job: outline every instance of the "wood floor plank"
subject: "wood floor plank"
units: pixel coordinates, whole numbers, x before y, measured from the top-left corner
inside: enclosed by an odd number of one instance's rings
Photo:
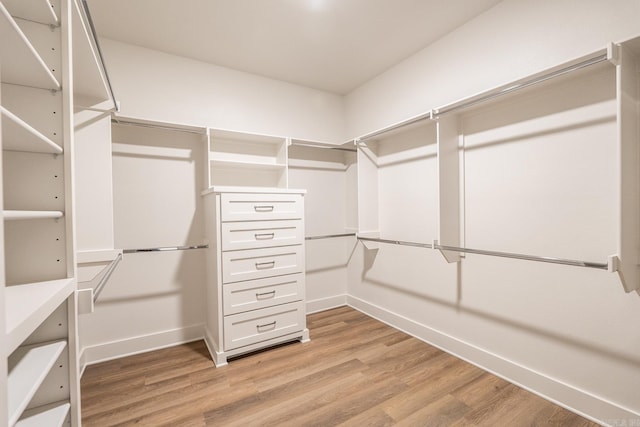
[[[227,366],[215,368],[204,343],[200,341],[88,366],[81,380],[83,425],[104,427],[134,425],[157,426],[334,426],[448,425],[455,426],[519,426],[546,425],[591,427],[595,424],[501,379],[348,307],[340,307],[307,316],[312,341],[305,343],[292,343],[232,360]]]

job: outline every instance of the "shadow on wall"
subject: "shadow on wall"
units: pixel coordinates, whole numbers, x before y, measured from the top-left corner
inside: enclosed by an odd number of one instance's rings
[[[201,195],[204,179],[204,146],[201,135],[170,130],[115,124],[113,128],[113,174],[115,246],[124,249],[135,249],[200,245],[204,238],[204,216]],[[188,250],[127,253],[98,302],[96,314],[104,328],[107,324],[122,324],[122,318],[130,319],[127,330],[106,332],[111,336],[103,336],[102,341],[117,341],[187,328],[204,323],[205,250],[199,249]]]
[[[408,288],[395,283],[370,277],[369,273],[372,269],[379,250],[363,250],[363,264],[362,281],[367,284],[377,286],[401,293],[425,302],[454,310],[458,313],[463,313],[487,320],[497,324],[559,342],[563,344],[625,363],[640,368],[640,356],[636,357],[615,352],[605,347],[539,327],[494,313],[463,305],[462,300],[463,279],[462,270],[462,263],[457,263],[457,299],[453,301]]]

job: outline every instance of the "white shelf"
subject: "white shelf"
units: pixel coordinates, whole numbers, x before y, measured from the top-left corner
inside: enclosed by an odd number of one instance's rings
[[[42,427],[40,426],[57,427],[62,426],[66,419],[71,405],[67,402],[62,402],[28,410],[23,413],[23,417],[15,424],[15,427]]]
[[[3,210],[3,216],[5,221],[10,220],[19,220],[42,219],[58,219],[63,217],[63,212],[59,211],[33,211],[11,210]]]
[[[6,335],[6,353],[10,353],[14,350],[75,290],[75,279],[64,279],[20,285],[6,286],[5,291]]]
[[[21,0],[3,0],[2,2],[8,11],[12,16],[44,24],[58,26],[59,22],[58,18],[52,4],[49,0],[33,0],[29,1]]]
[[[108,90],[106,79],[93,41],[93,37],[83,18],[84,14],[77,1],[73,1],[72,26],[73,24],[73,56],[74,96],[77,103],[87,102],[91,104],[105,101],[110,99],[110,94]]]
[[[305,189],[282,188],[278,187],[258,187],[236,186],[229,186],[215,185],[201,192],[202,196],[213,193],[244,193],[279,194],[306,194],[307,190]]]
[[[13,352],[9,358],[8,393],[8,403],[9,425],[13,425],[16,423],[66,346],[66,341],[55,342],[22,347]]]
[[[285,169],[286,165],[277,163],[257,162],[239,161],[229,160],[225,160],[211,159],[210,164],[215,168],[222,168],[245,169],[249,169],[271,171],[280,171]]]
[[[51,71],[2,3],[0,1],[0,49],[3,53],[3,57],[11,58],[11,60],[2,61],[1,68],[2,81],[8,83],[54,90],[59,90],[61,86]]]
[[[63,152],[62,148],[37,130],[4,107],[0,106],[0,111],[2,115],[2,150],[48,153],[59,154]]]

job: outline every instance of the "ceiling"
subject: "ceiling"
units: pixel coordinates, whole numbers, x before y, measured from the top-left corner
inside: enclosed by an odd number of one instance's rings
[[[496,4],[502,0],[179,0],[87,0],[99,36],[313,88],[339,94],[346,94]]]

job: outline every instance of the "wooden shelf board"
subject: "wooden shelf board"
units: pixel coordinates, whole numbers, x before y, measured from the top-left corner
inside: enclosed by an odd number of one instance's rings
[[[9,365],[8,386],[8,403],[9,425],[13,425],[16,423],[66,346],[66,341],[57,341],[44,344],[40,344],[21,347],[14,351],[8,358]]]
[[[2,150],[33,152],[59,154],[63,152],[62,148],[37,130],[4,107],[0,106],[0,111],[2,115]]]
[[[58,427],[63,425],[66,419],[70,409],[70,402],[61,402],[54,404],[48,405],[28,410],[23,413],[23,417],[15,424],[15,427],[32,427],[49,426]]]
[[[59,20],[53,7],[51,2],[48,0],[27,1],[23,0],[3,0],[2,2],[12,16],[36,22],[55,26],[59,25]]]
[[[19,285],[5,286],[6,337],[7,353],[11,353],[75,290],[75,280],[70,278]]]
[[[54,90],[59,90],[61,86],[51,71],[47,66],[28,39],[16,23],[3,4],[0,1],[0,49],[5,57],[11,58],[11,61],[2,61],[0,74],[4,83],[8,83]]]
[[[42,219],[58,219],[63,217],[63,212],[59,211],[36,211],[14,210],[4,210],[3,212],[4,220],[19,220]]]

